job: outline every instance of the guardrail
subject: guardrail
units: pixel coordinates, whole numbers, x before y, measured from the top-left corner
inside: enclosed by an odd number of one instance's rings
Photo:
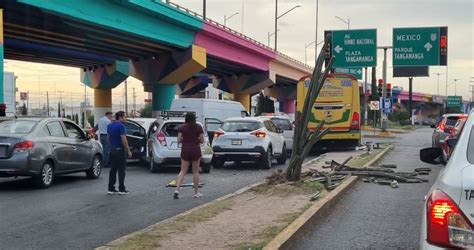
[[[200,14],[196,12],[181,6],[168,0],[154,0],[156,1],[160,1],[165,3],[179,10],[196,17],[206,21],[239,37],[250,42],[263,48],[271,51],[277,54],[282,57],[309,69],[312,69],[312,67],[300,61],[280,52],[258,41],[243,34],[239,32],[229,28],[209,18],[205,18]]]

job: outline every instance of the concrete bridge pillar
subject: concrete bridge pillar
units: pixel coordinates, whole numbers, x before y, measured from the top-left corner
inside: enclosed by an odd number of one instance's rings
[[[240,102],[245,108],[250,113],[250,96],[274,84],[274,83],[270,78],[268,72],[260,72],[262,73],[245,74],[228,76],[224,76],[218,79],[214,86],[219,89],[226,92],[234,94],[234,100]]]
[[[295,105],[296,103],[296,101],[294,100],[279,100],[280,104],[280,112],[282,112],[288,114],[294,114],[296,109]]]
[[[85,69],[81,69],[81,82],[94,89],[94,124],[89,124],[93,126],[98,123],[99,119],[104,116],[106,111],[112,111],[112,89],[116,87],[129,76],[129,62],[123,61],[116,61],[114,64],[102,66],[96,66]]]
[[[0,103],[0,109],[3,109],[4,105],[2,105],[1,104],[4,104],[5,100],[4,99],[4,65],[3,67],[4,59],[4,44],[3,25],[3,9],[0,9]],[[6,110],[0,110],[0,113],[2,113]]]
[[[91,124],[91,126],[93,126],[98,123],[99,119],[103,117],[107,111],[113,112],[112,111],[112,89],[94,89],[94,108],[93,112],[94,116],[94,120],[95,124]]]
[[[178,92],[186,91],[199,85],[200,81],[189,80],[194,76],[206,68],[207,64],[206,49],[193,45],[184,51],[174,52],[169,54],[165,54],[137,61],[131,62],[131,75],[142,81],[146,92],[152,92],[152,103],[154,116],[163,110],[169,109],[172,101],[176,94],[177,84],[180,91]]]
[[[176,93],[176,85],[174,84],[155,84],[153,85],[152,96],[152,109],[153,113],[152,114],[153,117],[157,117],[161,111],[170,109],[172,102],[175,97]]]

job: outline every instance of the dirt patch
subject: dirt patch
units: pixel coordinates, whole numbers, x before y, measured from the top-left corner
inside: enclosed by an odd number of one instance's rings
[[[177,232],[160,241],[158,249],[226,249],[239,248],[248,245],[258,244],[270,238],[269,235],[275,235],[288,224],[288,217],[294,217],[294,213],[300,213],[303,208],[308,204],[308,197],[303,194],[283,197],[279,195],[271,195],[261,194],[254,192],[249,192],[236,197],[232,198],[233,205],[210,220],[200,223],[196,223],[184,232]],[[243,246],[241,242],[246,242]]]

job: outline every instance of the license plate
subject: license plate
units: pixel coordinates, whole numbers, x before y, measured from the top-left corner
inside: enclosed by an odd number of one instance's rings
[[[232,140],[231,143],[233,145],[242,145],[242,140]]]
[[[5,157],[6,155],[7,147],[5,146],[0,146],[0,157]]]

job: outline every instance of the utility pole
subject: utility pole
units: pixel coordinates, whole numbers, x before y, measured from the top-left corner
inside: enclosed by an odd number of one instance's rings
[[[368,114],[367,107],[367,99],[366,95],[367,93],[368,75],[368,69],[369,68],[365,67],[365,75],[364,79],[363,88],[364,96],[362,104],[363,105],[364,113],[363,125],[367,125],[367,119]]]
[[[275,0],[275,20],[274,27],[275,25],[274,32],[274,50],[277,51],[277,30],[278,26],[277,28],[278,16],[278,0]]]
[[[206,0],[203,0],[203,19],[206,20],[206,8],[207,8],[206,4]]]
[[[382,46],[380,47],[376,47],[379,49],[383,49],[384,51],[383,69],[382,76],[383,80],[382,95],[382,101],[384,101],[386,97],[386,93],[387,75],[387,50],[393,48],[390,46]],[[381,124],[382,132],[387,132],[388,118],[387,114],[383,112],[381,112]],[[382,104],[379,106],[383,107],[384,103],[380,103]],[[350,22],[349,20],[348,18],[348,22]]]
[[[135,93],[135,88],[131,89],[133,90],[133,111],[134,109],[133,114],[133,116],[134,118],[137,112],[136,107],[136,97],[137,97]]]
[[[461,80],[459,79],[452,79],[454,82],[455,91],[454,95],[457,96],[457,81]]]
[[[315,64],[316,66],[316,61],[318,57],[318,47],[317,49],[318,43],[318,22],[319,6],[319,0],[316,0],[316,14],[315,31]]]
[[[128,117],[128,92],[127,94],[128,90],[127,81],[126,79],[124,83],[125,91],[124,90],[125,98],[125,113]]]
[[[439,83],[440,79],[441,78],[439,78],[442,73],[435,73],[435,76],[436,74],[438,78],[437,79],[437,85],[438,91],[437,89],[437,94],[440,95],[440,81]]]
[[[62,115],[62,116],[66,116],[65,115],[63,111],[63,106],[62,97],[62,93],[65,91],[57,91],[60,95],[60,106],[59,104],[60,108],[60,111]]]
[[[413,112],[413,107],[412,103],[413,95],[413,77],[409,77],[409,98],[408,109],[410,116],[411,124],[414,125]]]

